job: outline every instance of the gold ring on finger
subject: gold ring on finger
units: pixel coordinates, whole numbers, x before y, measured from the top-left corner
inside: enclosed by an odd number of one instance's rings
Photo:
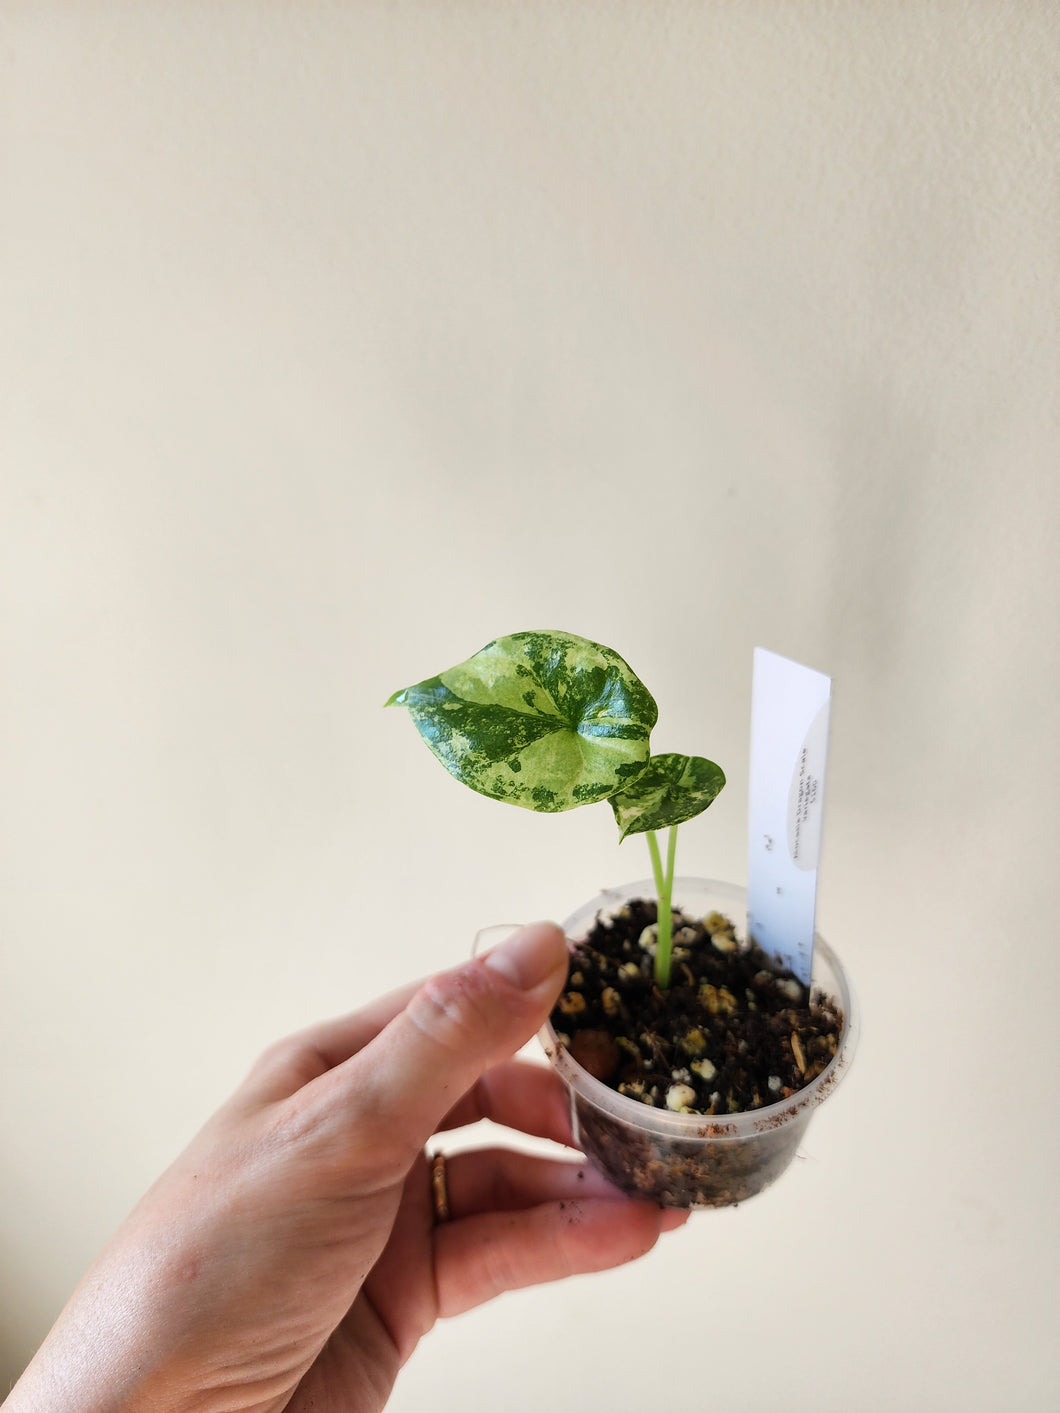
[[[440,1152],[434,1155],[431,1161],[430,1172],[431,1195],[435,1226],[447,1222],[450,1218],[449,1196],[447,1174],[447,1161],[445,1155]]]

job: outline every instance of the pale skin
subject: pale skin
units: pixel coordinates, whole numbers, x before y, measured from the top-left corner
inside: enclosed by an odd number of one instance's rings
[[[483,957],[278,1044],[264,1054],[238,1090],[141,1201],[91,1268],[3,1408],[10,1413],[262,1413],[364,1413],[384,1407],[401,1366],[438,1319],[478,1306],[504,1291],[619,1265],[641,1256],[688,1215],[625,1199],[583,1161],[538,1157],[499,1147],[457,1153],[447,1161],[451,1220],[435,1224],[425,1145],[437,1133],[487,1117],[517,1131],[571,1144],[565,1098],[551,1070],[510,1057],[540,1028],[563,986],[567,960],[565,939],[551,924],[534,924]]]

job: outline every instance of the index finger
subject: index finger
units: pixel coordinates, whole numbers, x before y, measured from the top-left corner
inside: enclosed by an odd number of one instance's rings
[[[548,1139],[568,1147],[574,1147],[566,1088],[553,1069],[541,1064],[514,1059],[500,1064],[485,1073],[445,1116],[439,1128],[439,1132],[461,1127],[486,1119],[531,1136]]]
[[[424,982],[420,980],[400,987],[354,1012],[313,1025],[270,1046],[257,1060],[238,1091],[238,1098],[262,1103],[275,1102],[290,1097],[302,1087],[348,1060],[366,1046],[402,1011]]]

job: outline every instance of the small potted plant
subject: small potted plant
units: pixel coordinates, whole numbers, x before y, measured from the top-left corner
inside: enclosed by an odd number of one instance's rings
[[[788,1166],[814,1107],[831,1091],[852,1055],[853,999],[839,959],[818,936],[811,988],[777,966],[740,929],[743,889],[674,875],[678,827],[711,805],[726,781],[721,768],[701,756],[650,753],[650,736],[658,718],[655,700],[624,660],[612,649],[568,633],[531,631],[499,638],[454,668],[395,693],[386,704],[405,706],[425,743],[453,776],[486,797],[547,813],[608,801],[622,838],[645,834],[654,877],[600,894],[566,920],[572,956],[568,982],[541,1037],[549,1058],[569,1089],[575,1139],[611,1180],[629,1194],[680,1207],[730,1205],[764,1189]]]

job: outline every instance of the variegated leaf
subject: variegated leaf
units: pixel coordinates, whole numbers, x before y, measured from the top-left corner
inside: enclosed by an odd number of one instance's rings
[[[705,758],[676,754],[659,754],[651,757],[647,765],[631,784],[610,798],[610,802],[620,829],[620,840],[631,834],[652,831],[683,823],[699,814],[711,804],[725,784],[725,777],[720,767]]]
[[[650,756],[649,738],[658,710],[648,691],[620,656],[607,647],[567,633],[531,631],[496,639],[464,663],[395,694],[387,704],[405,705],[426,744],[455,778],[484,795],[536,811],[555,812],[606,799],[638,775]]]

